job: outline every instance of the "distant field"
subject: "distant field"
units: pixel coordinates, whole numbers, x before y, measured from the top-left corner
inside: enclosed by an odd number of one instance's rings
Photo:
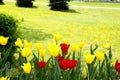
[[[116,8],[120,8],[120,3],[116,3],[104,2],[80,2],[72,1],[68,4],[72,5],[75,4],[73,5],[86,6],[92,6],[103,7],[107,7]]]
[[[80,41],[85,41],[85,46],[83,50],[83,53],[88,53],[90,44],[94,42],[97,42],[100,47],[99,50],[103,49],[102,48],[102,45],[106,42],[110,43],[112,46],[113,54],[114,58],[115,58],[119,59],[120,53],[120,10],[107,9],[91,8],[82,8],[70,7],[70,10],[65,12],[65,11],[62,12],[58,11],[54,11],[50,10],[50,7],[44,4],[40,4],[40,1],[41,0],[36,0],[34,6],[36,7],[32,8],[21,8],[16,6],[15,3],[11,2],[5,2],[5,5],[0,5],[0,11],[1,13],[5,13],[13,16],[19,20],[20,21],[24,21],[20,23],[20,28],[23,34],[24,38],[25,39],[26,39],[33,42],[33,44],[37,42],[40,42],[44,44],[45,45],[49,42],[54,42],[52,34],[58,33],[61,34],[61,42],[62,40],[62,39],[66,39],[71,43],[75,42],[76,43]],[[120,3],[85,3],[73,2],[68,3],[71,5],[82,6],[93,6],[112,7],[116,8],[120,7]],[[42,1],[41,3],[45,3],[49,1]]]

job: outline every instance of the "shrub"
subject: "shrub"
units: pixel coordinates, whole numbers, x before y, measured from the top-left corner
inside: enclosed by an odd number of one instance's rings
[[[32,7],[33,5],[33,4],[32,0],[17,0],[17,1],[16,5],[20,7]]]
[[[3,1],[4,0],[0,0],[0,4],[4,4]]]
[[[68,10],[69,8],[68,7],[68,3],[66,2],[70,0],[50,0],[50,2],[49,6],[51,6],[51,8],[49,9],[54,10],[60,10],[58,11],[64,10]]]
[[[5,46],[1,45],[0,46],[0,51],[1,55],[0,53],[1,57],[1,58],[5,58],[5,62],[4,60],[5,63],[8,62],[11,64],[12,63],[13,55],[15,52],[17,48],[16,47],[14,44],[15,40],[19,37],[20,37],[20,31],[18,29],[18,20],[13,17],[12,16],[0,13],[0,36],[8,37],[8,41],[6,45]],[[0,70],[2,68],[1,64],[0,66]],[[6,53],[10,52],[9,53],[9,54]]]

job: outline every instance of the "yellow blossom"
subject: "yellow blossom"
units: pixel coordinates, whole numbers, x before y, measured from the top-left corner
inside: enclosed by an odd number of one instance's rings
[[[65,39],[61,42],[64,43],[68,44],[68,40]]]
[[[40,49],[39,52],[41,57],[44,57],[45,53],[45,49]]]
[[[54,34],[54,39],[55,41],[59,41],[60,39],[60,35],[58,34]]]
[[[36,43],[36,47],[38,51],[39,50],[42,48],[42,44],[40,43]]]
[[[110,48],[110,44],[109,43],[105,43],[104,45],[103,43],[103,48],[108,49]]]
[[[9,78],[5,77],[1,77],[0,80],[11,80]]]
[[[95,57],[95,55],[92,55],[89,53],[85,55],[85,59],[87,64],[91,64],[93,61]]]
[[[23,48],[21,53],[22,57],[28,57],[30,55],[31,51],[29,47],[24,47],[26,48]]]
[[[23,46],[22,42],[20,38],[17,38],[16,42],[15,40],[15,45],[21,48],[23,47]]]
[[[79,48],[83,48],[85,43],[83,42],[79,42]]]
[[[96,52],[95,54],[96,58],[100,61],[103,59],[104,55],[104,53],[102,52]]]
[[[49,51],[51,55],[51,56],[55,57],[58,56],[60,48],[60,47],[55,44],[48,44],[48,46],[47,46]]]
[[[116,61],[117,60],[113,61],[112,60],[111,66],[113,66],[114,68]]]
[[[31,47],[32,46],[32,42],[28,42],[27,40],[24,40],[24,47]]]
[[[8,41],[8,37],[0,36],[0,45],[6,45]]]
[[[71,45],[72,51],[74,52],[78,50],[79,49],[79,45],[74,43],[72,44]]]
[[[87,72],[85,66],[82,70],[82,77],[85,78],[87,77]]]
[[[23,66],[21,66],[26,74],[29,74],[31,71],[31,67],[32,69],[30,62],[26,62],[28,63],[23,63]]]

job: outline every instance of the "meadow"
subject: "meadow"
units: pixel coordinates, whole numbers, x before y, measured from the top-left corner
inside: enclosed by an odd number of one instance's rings
[[[17,7],[14,2],[8,2],[4,1],[5,5],[0,5],[0,11],[1,13],[5,13],[13,16],[19,20],[20,22],[20,29],[22,32],[23,38],[33,42],[33,44],[37,42],[40,42],[46,46],[47,43],[54,42],[53,35],[54,34],[60,34],[61,36],[61,38],[60,43],[63,39],[67,39],[69,42],[70,43],[76,43],[80,41],[84,41],[85,43],[85,45],[83,49],[83,53],[88,53],[89,51],[90,44],[95,43],[97,43],[99,46],[100,51],[102,49],[102,45],[107,42],[112,46],[113,55],[114,59],[119,59],[120,53],[120,9],[107,9],[106,7],[113,8],[120,8],[120,3],[89,3],[73,2],[67,3],[71,6],[69,6],[70,10],[68,11],[52,11],[48,5],[49,4],[48,1],[43,0],[45,1],[36,0],[34,3],[34,7],[32,8],[25,8]],[[93,6],[105,7],[106,8],[85,8],[84,6]],[[84,7],[80,7],[78,6],[82,6]]]

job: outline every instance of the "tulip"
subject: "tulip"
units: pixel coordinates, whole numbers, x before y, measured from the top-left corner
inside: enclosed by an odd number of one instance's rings
[[[85,43],[83,42],[79,42],[79,48],[83,48]]]
[[[8,41],[8,37],[0,36],[0,45],[4,45],[2,46],[6,45]]]
[[[110,44],[106,43],[104,45],[103,43],[103,48],[108,49],[110,48]]]
[[[103,59],[104,55],[104,53],[102,52],[96,52],[95,54],[96,58],[100,61]]]
[[[32,46],[32,42],[28,42],[27,40],[24,40],[24,47],[31,47]]]
[[[23,63],[23,66],[21,66],[26,74],[29,74],[31,71],[31,66],[30,62],[26,62],[28,63]]]
[[[85,59],[87,64],[91,64],[93,61],[95,57],[96,56],[89,54],[91,53],[89,53],[85,55]]]
[[[74,43],[72,44],[71,45],[72,51],[74,52],[78,50],[79,49],[79,45]]]
[[[59,54],[57,58],[58,58],[58,61],[60,61],[64,60],[64,56],[62,56]]]
[[[40,49],[39,52],[41,57],[43,58],[45,54],[45,50],[44,49]]]
[[[38,51],[39,50],[42,48],[42,44],[40,43],[36,43],[36,47]]]
[[[54,39],[56,42],[60,40],[60,35],[58,34],[54,34]]]
[[[22,42],[20,38],[17,38],[16,42],[15,40],[15,45],[21,48],[23,47],[23,46]]]
[[[23,48],[21,53],[22,57],[28,57],[30,55],[31,51],[29,47],[25,48]]]
[[[115,64],[115,67],[116,71],[120,73],[120,62],[118,62],[118,59]]]
[[[59,61],[59,65],[62,70],[71,69],[75,68],[77,64],[77,61],[75,60],[61,60],[63,61]]]
[[[48,49],[51,55],[51,56],[56,57],[57,57],[60,49],[60,47],[55,44],[48,44]]]
[[[85,78],[87,77],[87,73],[86,68],[83,68],[82,71],[82,77]]]
[[[0,80],[11,80],[9,78],[5,77],[1,77]]]
[[[69,41],[64,39],[62,42],[63,43],[67,44],[68,42]]]
[[[111,64],[111,66],[115,67],[115,65],[116,61],[112,61]]]
[[[46,63],[47,62],[42,61],[41,62],[37,62],[37,66],[41,69],[45,67]]]
[[[62,52],[63,55],[68,53],[68,50],[70,45],[69,44],[61,43],[60,45]]]

